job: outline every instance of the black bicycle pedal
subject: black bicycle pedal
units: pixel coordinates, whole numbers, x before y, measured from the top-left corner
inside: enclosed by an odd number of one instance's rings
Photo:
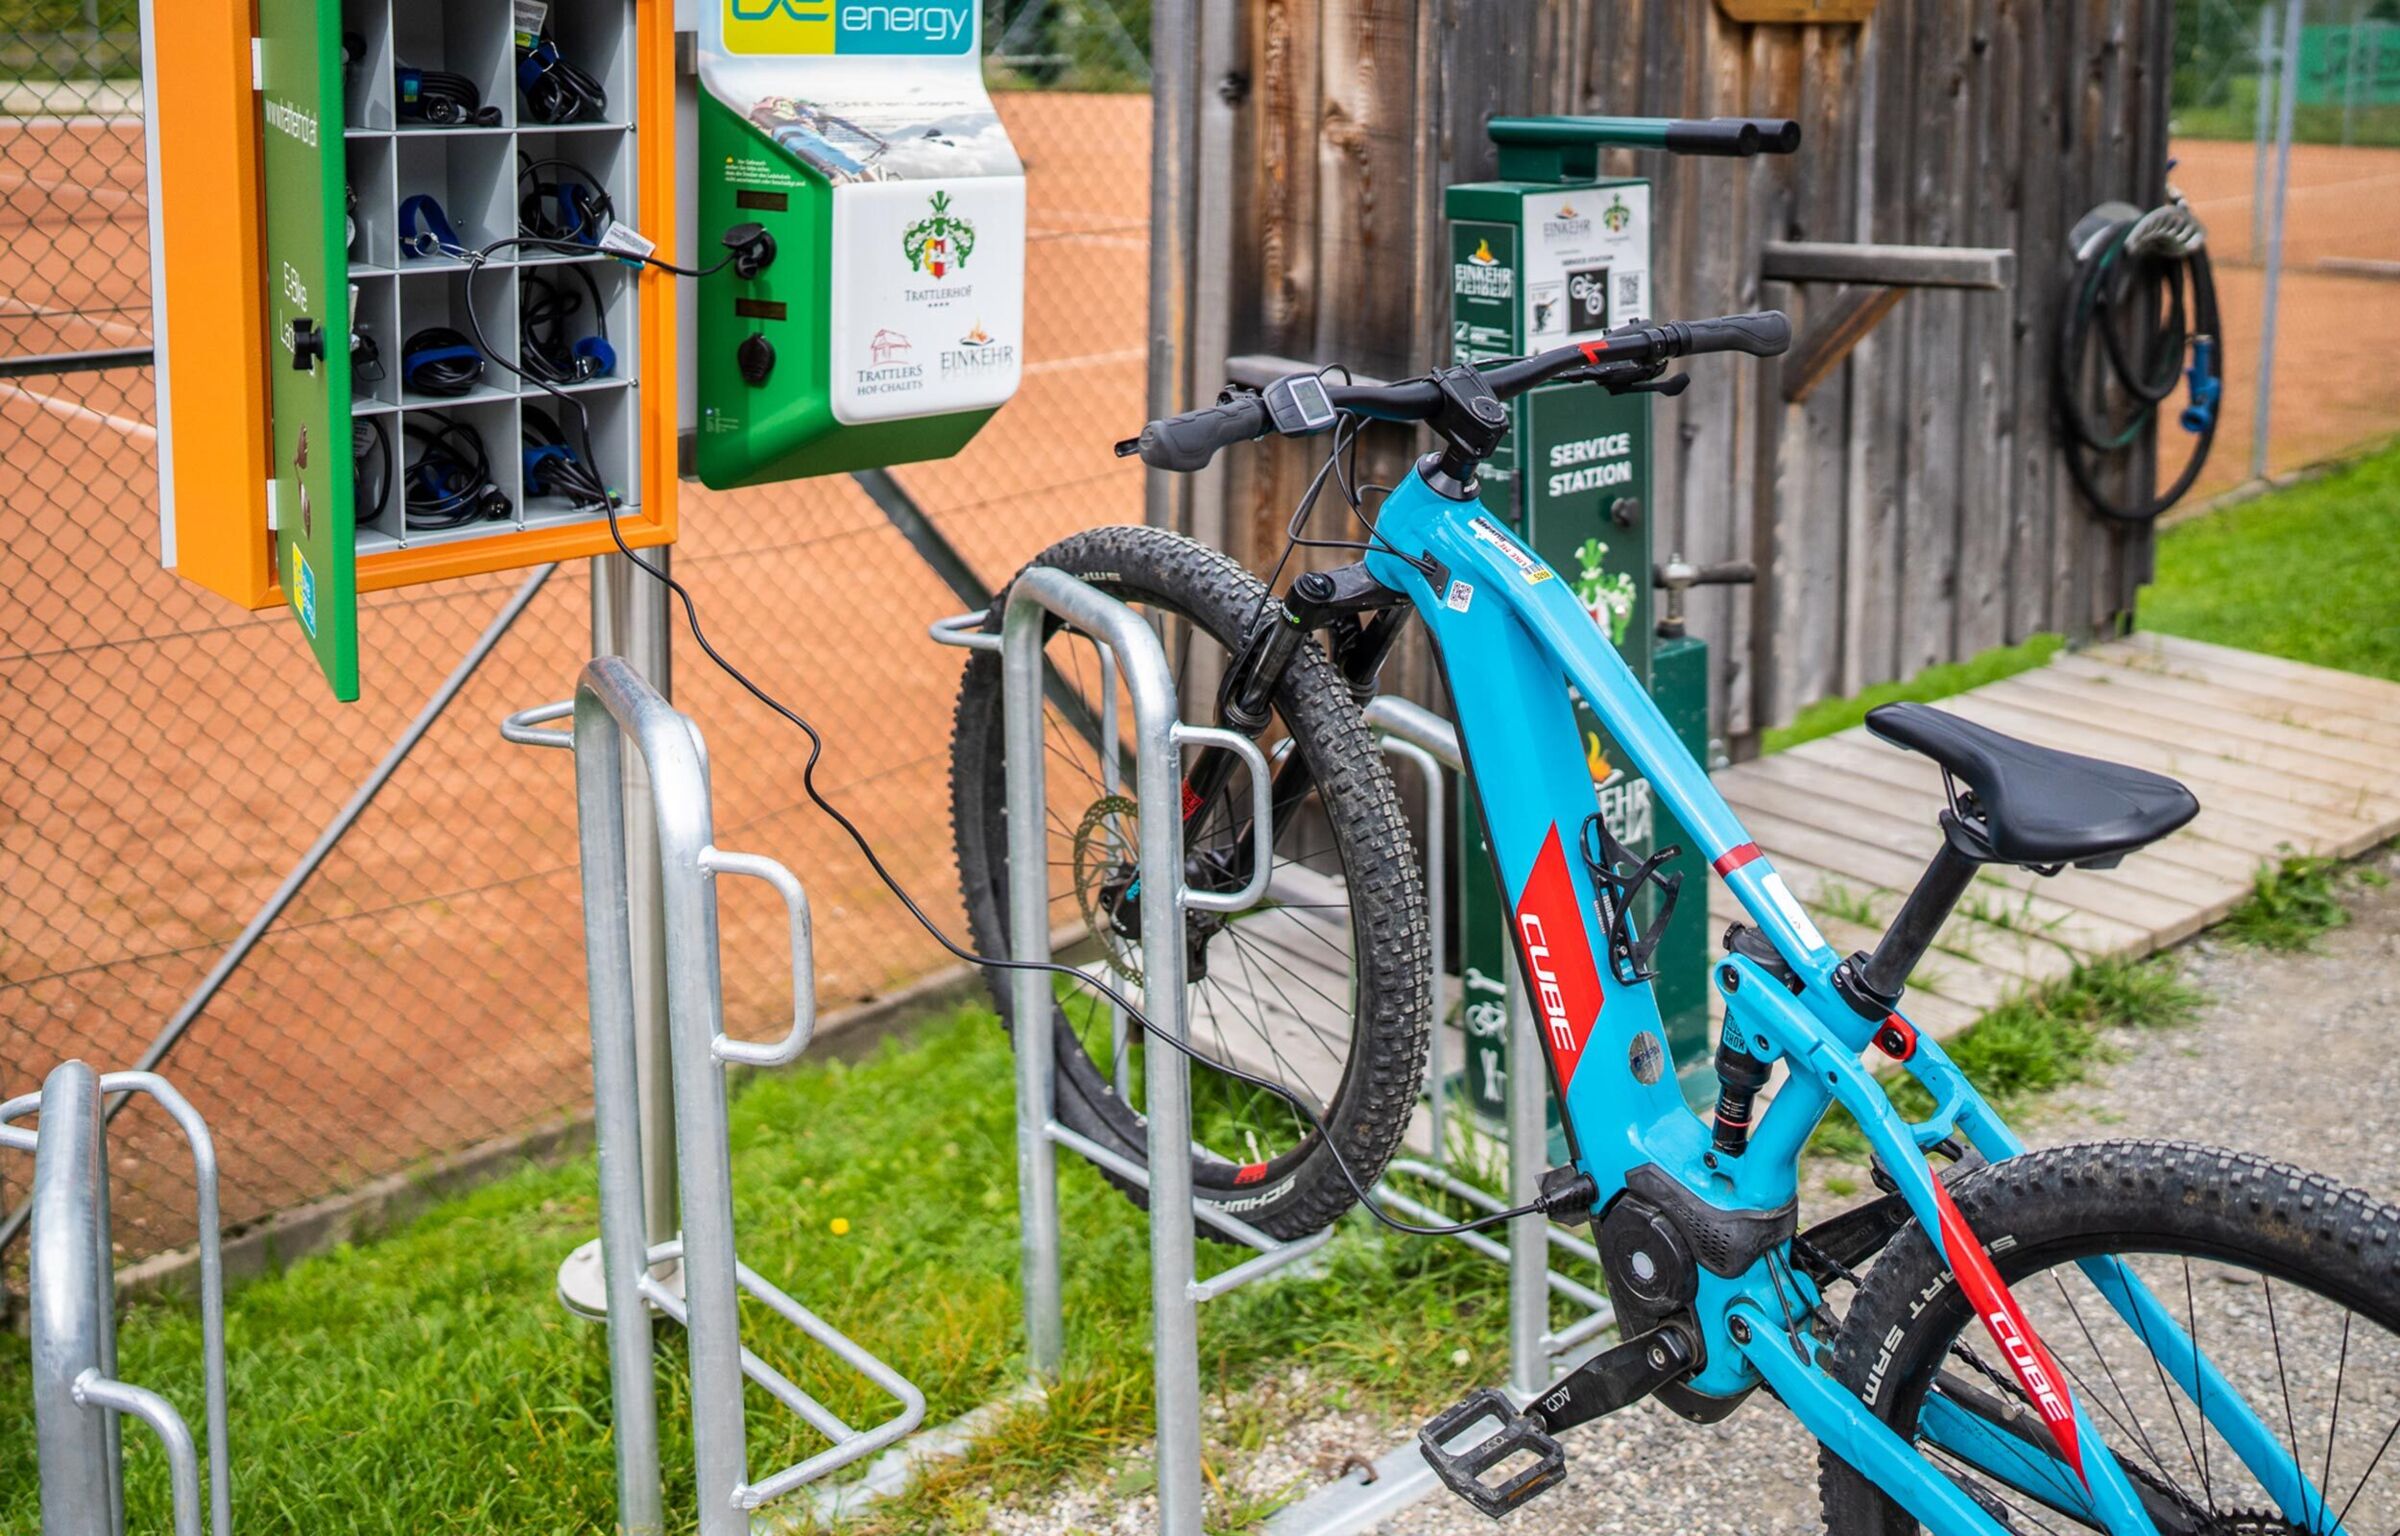
[[[1419,1431],[1419,1451],[1447,1487],[1486,1516],[1499,1519],[1567,1479],[1562,1446],[1533,1419],[1517,1412],[1505,1395],[1487,1387],[1472,1394],[1428,1423]],[[1485,1481],[1485,1475],[1523,1453],[1531,1454],[1532,1464],[1506,1473],[1498,1484]],[[1455,1443],[1486,1422],[1496,1426],[1488,1435],[1461,1446]]]

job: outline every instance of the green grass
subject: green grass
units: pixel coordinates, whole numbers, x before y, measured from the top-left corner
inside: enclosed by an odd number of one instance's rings
[[[2400,601],[2394,601],[2390,564],[2400,540],[2400,446],[2394,446],[2320,478],[2169,528],[2158,539],[2156,582],[2140,597],[2138,627],[2400,681]]]
[[[2065,644],[2061,635],[2036,634],[2020,644],[1987,651],[1965,661],[1934,666],[1904,681],[1876,685],[1853,697],[1822,700],[1802,711],[1790,724],[1765,731],[1761,741],[1762,752],[1773,753],[1859,725],[1871,709],[1890,702],[1939,700],[2046,664]]]
[[[2002,1005],[1946,1043],[1945,1050],[1973,1082],[2002,1112],[2026,1099],[2084,1079],[2093,1065],[2109,1058],[2108,1029],[2169,1029],[2190,1023],[2202,997],[2183,980],[2172,956],[2138,961],[2101,961],[2083,967],[2053,984]],[[1814,1153],[1849,1160],[1864,1159],[1868,1143],[1846,1112],[1836,1108],[1811,1141]],[[1905,1115],[1919,1119],[1934,1108],[1931,1098],[1914,1077],[1895,1070],[1886,1080],[1893,1102]]]
[[[308,1259],[235,1290],[229,1308],[236,1507],[248,1532],[432,1534],[608,1529],[614,1517],[603,1334],[564,1315],[552,1291],[558,1258],[595,1231],[594,1168],[588,1156],[553,1169],[530,1168],[436,1209],[391,1236]],[[752,1078],[734,1104],[735,1184],[743,1257],[926,1388],[934,1423],[1012,1391],[1023,1379],[1010,1053],[990,1014],[967,1009],[866,1060]],[[1212,1472],[1291,1416],[1325,1406],[1330,1393],[1398,1415],[1417,1415],[1506,1370],[1504,1293],[1495,1268],[1456,1244],[1386,1238],[1354,1214],[1313,1274],[1240,1291],[1202,1308],[1203,1379],[1226,1415],[1212,1424]],[[1061,1158],[1067,1369],[1043,1404],[1013,1413],[973,1458],[852,1530],[870,1533],[983,1530],[987,1504],[1061,1483],[1127,1475],[1151,1421],[1146,1227],[1140,1214],[1076,1159]],[[198,1337],[191,1311],[169,1302],[134,1302],[121,1325],[123,1374],[198,1412]],[[23,1339],[0,1335],[0,1532],[39,1528]],[[881,1405],[816,1351],[790,1347],[774,1319],[751,1308],[747,1326],[763,1354],[853,1422],[872,1422]],[[659,1375],[670,1528],[692,1524],[680,1336],[661,1330]],[[751,1393],[751,1467],[761,1474],[823,1447]],[[128,1433],[133,1529],[165,1528],[164,1468],[146,1434]],[[1324,1385],[1304,1399],[1260,1388],[1299,1366]],[[1240,1255],[1203,1243],[1203,1268],[1222,1269]],[[1245,1502],[1225,1514],[1246,1520],[1265,1506]]]
[[[2389,878],[2375,866],[2346,864],[2334,859],[2289,854],[2257,872],[2252,895],[2230,913],[2215,932],[2235,942],[2288,953],[2312,950],[2323,935],[2348,923],[2351,916],[2343,894],[2360,886],[2382,886]]]

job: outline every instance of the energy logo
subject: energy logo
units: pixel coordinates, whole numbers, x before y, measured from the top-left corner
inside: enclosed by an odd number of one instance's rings
[[[830,54],[836,51],[835,0],[725,0],[724,35],[728,51],[751,54]]]
[[[964,268],[975,246],[975,230],[972,221],[949,213],[949,194],[937,191],[931,198],[931,214],[907,226],[902,235],[902,247],[912,269],[941,280],[952,268]]]
[[[788,0],[725,0],[723,34],[726,51],[751,55],[964,55],[974,43],[976,12],[969,0]]]

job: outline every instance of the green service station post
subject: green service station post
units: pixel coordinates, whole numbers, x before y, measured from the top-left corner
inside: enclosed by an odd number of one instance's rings
[[[1652,317],[1651,186],[1644,180],[1597,175],[1599,147],[1679,148],[1655,119],[1501,119],[1491,122],[1503,180],[1451,186],[1444,205],[1451,223],[1453,360],[1465,363],[1555,347]],[[1518,402],[1509,435],[1482,472],[1482,499],[1568,580],[1699,761],[1710,754],[1706,643],[1682,632],[1679,601],[1663,623],[1654,596],[1657,516],[1651,490],[1653,400],[1647,392],[1613,396],[1580,384],[1537,388]],[[1708,1035],[1706,865],[1590,710],[1577,705],[1599,809],[1612,833],[1638,858],[1671,844],[1688,850],[1667,869],[1686,878],[1687,899],[1653,957],[1665,1036],[1687,1096],[1697,1107],[1714,1097]],[[1506,922],[1472,801],[1462,796],[1457,896],[1466,1062],[1458,1095],[1489,1125],[1506,1124]],[[1637,924],[1655,921],[1657,895],[1645,892]]]

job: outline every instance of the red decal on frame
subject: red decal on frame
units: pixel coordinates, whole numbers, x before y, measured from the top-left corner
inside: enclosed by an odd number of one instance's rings
[[[1558,828],[1554,823],[1519,898],[1516,913],[1519,955],[1539,1028],[1555,1069],[1555,1080],[1562,1094],[1570,1083],[1605,1000]]]

